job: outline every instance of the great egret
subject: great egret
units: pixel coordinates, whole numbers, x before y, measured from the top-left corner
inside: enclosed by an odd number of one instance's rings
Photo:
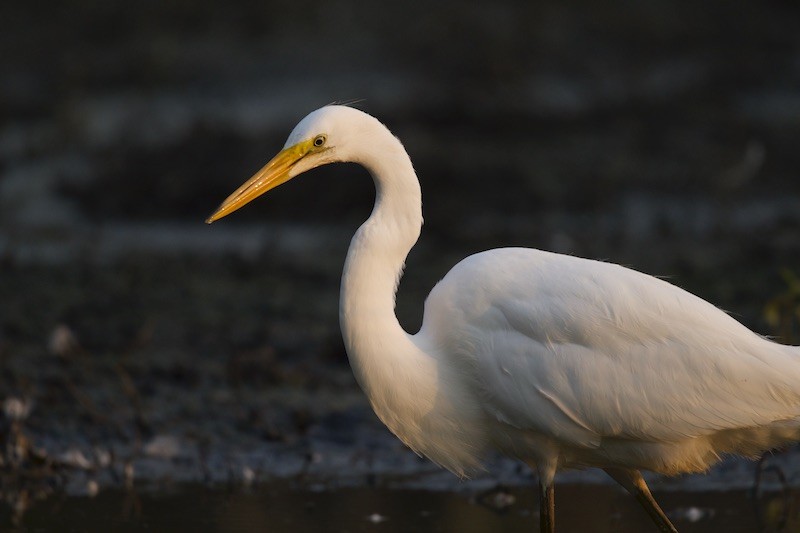
[[[492,447],[523,461],[539,473],[542,531],[554,531],[554,476],[558,468],[600,467],[636,497],[662,531],[676,531],[651,494],[640,473],[640,468],[666,474],[704,471],[724,454],[756,455],[765,450],[800,438],[800,349],[777,344],[759,336],[707,302],[664,281],[617,265],[525,248],[503,248],[478,253],[459,262],[434,288],[426,300],[422,327],[416,335],[404,332],[395,315],[395,296],[406,256],[419,237],[422,221],[420,184],[404,147],[377,119],[353,108],[331,105],[312,112],[295,127],[281,152],[223,202],[207,222],[217,221],[269,190],[312,168],[335,162],[358,162],[372,174],[377,192],[374,210],[352,239],[342,275],[339,316],[343,338],[353,372],[379,418],[409,447],[463,478],[480,468],[482,455]]]

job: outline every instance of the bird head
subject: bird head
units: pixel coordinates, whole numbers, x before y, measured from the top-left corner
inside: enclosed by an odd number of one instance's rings
[[[331,105],[319,109],[306,116],[291,132],[283,149],[261,169],[228,197],[206,221],[209,224],[237,210],[268,191],[313,168],[333,162],[348,160],[347,147],[353,145],[349,140],[363,129],[357,126],[374,118],[358,110],[344,106]]]

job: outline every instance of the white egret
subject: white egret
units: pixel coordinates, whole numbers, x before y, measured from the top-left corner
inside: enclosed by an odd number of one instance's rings
[[[335,162],[357,162],[371,172],[377,192],[374,210],[352,239],[342,275],[339,313],[343,338],[353,372],[379,418],[409,447],[462,477],[479,470],[484,452],[493,448],[524,461],[539,473],[542,531],[554,531],[554,475],[559,468],[600,467],[634,495],[663,532],[676,530],[651,495],[639,469],[668,474],[704,471],[725,453],[749,456],[800,438],[800,349],[769,341],[751,331],[709,303],[662,280],[613,264],[523,248],[494,249],[470,256],[456,265],[433,289],[425,302],[423,323],[418,334],[405,333],[395,316],[395,295],[406,257],[420,235],[422,221],[420,184],[402,143],[374,117],[353,108],[331,105],[312,112],[295,127],[281,152],[223,202],[207,223],[220,219],[267,191],[312,168]]]

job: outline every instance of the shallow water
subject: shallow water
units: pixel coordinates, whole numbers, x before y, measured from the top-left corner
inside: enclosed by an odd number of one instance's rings
[[[477,494],[377,488],[355,488],[320,491],[296,490],[284,485],[267,485],[250,491],[215,489],[196,486],[182,487],[174,492],[144,493],[105,490],[95,497],[58,497],[34,504],[12,531],[115,532],[151,531],[191,532],[291,532],[314,531],[349,532],[366,531],[398,532],[402,531],[441,532],[457,531],[530,532],[538,529],[538,513],[534,489],[514,489]],[[800,492],[762,494],[757,503],[746,490],[724,492],[659,492],[655,495],[681,532],[796,531],[800,523],[797,511]],[[628,495],[614,487],[597,485],[565,485],[557,487],[557,523],[560,531],[605,532],[637,532],[654,530],[647,516]],[[4,507],[0,513],[0,529],[11,524],[10,510]]]

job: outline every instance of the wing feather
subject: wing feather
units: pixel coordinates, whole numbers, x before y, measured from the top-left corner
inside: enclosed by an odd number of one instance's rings
[[[800,361],[793,348],[776,344],[758,336],[709,303],[662,280],[617,265],[526,249],[501,249],[477,254],[462,261],[437,285],[427,301],[423,330],[436,339],[441,351],[472,380],[484,399],[485,410],[502,422],[551,435],[579,446],[596,446],[607,437],[653,441],[676,441],[730,429],[759,426],[800,416]]]

